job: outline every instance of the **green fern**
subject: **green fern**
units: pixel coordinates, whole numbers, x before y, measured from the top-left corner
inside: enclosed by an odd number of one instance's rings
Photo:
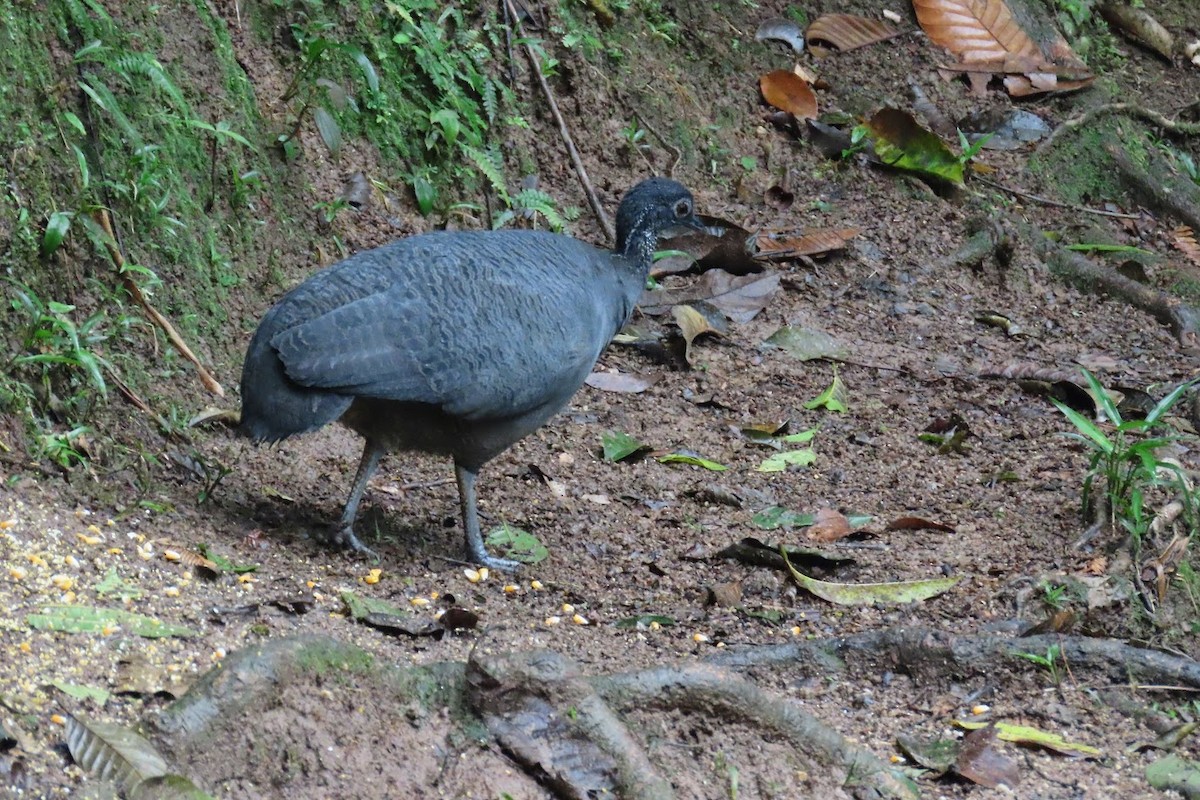
[[[505,204],[509,205],[509,196],[504,178],[499,153],[493,150],[485,151],[465,144],[462,150],[488,180],[496,192]]]

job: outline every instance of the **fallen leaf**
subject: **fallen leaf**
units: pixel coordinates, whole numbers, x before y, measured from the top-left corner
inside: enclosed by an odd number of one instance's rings
[[[702,313],[692,306],[688,305],[677,305],[672,308],[672,315],[681,332],[685,342],[685,359],[689,364],[693,364],[692,353],[692,345],[695,339],[703,335],[708,334],[720,336],[722,332],[712,325]]]
[[[775,70],[760,77],[759,82],[760,90],[765,101],[770,105],[781,110],[791,113],[800,119],[815,119],[818,115],[817,99],[810,84],[791,71],[785,70]]]
[[[908,112],[893,108],[884,108],[872,116],[865,124],[871,136],[875,151],[881,162],[891,167],[950,182],[961,187],[963,183],[964,164],[937,135],[921,126]]]
[[[952,533],[956,530],[951,526],[917,517],[913,516],[905,516],[894,519],[885,526],[885,530],[918,530],[929,529]]]
[[[968,733],[964,738],[961,749],[954,765],[955,772],[979,785],[994,789],[1003,784],[1010,789],[1015,788],[1020,779],[1020,773],[1017,763],[998,751],[996,745],[998,737],[996,728],[990,725]]]
[[[1177,228],[1172,231],[1172,241],[1176,248],[1181,252],[1196,266],[1200,266],[1200,246],[1192,229],[1185,225]]]
[[[754,241],[756,252],[759,256],[772,259],[793,258],[801,256],[813,256],[843,249],[847,246],[850,240],[861,232],[860,228],[817,229],[798,236],[787,236],[774,232],[764,232],[757,235]]]
[[[963,729],[972,731],[994,724],[999,740],[1010,742],[1041,747],[1066,755],[1078,756],[1080,755],[1099,756],[1102,752],[1096,748],[1083,744],[1067,742],[1061,735],[1046,732],[1035,728],[1002,722],[986,723],[955,720],[954,724]]]
[[[955,576],[924,580],[884,583],[856,584],[844,584],[821,581],[802,574],[791,565],[785,550],[781,549],[785,563],[794,580],[805,590],[832,603],[846,605],[901,604],[928,599],[946,592],[960,580]]]
[[[776,331],[764,341],[764,345],[781,349],[801,361],[820,359],[835,360],[846,360],[850,354],[849,349],[832,335],[817,329],[792,326],[785,326]]]
[[[901,32],[885,22],[855,15],[845,14],[823,14],[811,23],[805,32],[809,42],[809,47],[818,58],[823,55],[817,52],[816,42],[825,42],[843,53],[897,36]]]
[[[774,300],[780,289],[780,274],[773,272],[735,276],[721,269],[713,269],[706,272],[692,285],[675,289],[645,292],[639,305],[644,313],[652,315],[663,313],[667,308],[679,305],[690,305],[702,302],[707,303],[727,316],[736,324],[746,324]]]
[[[764,460],[755,470],[768,473],[783,472],[791,466],[797,466],[801,467],[810,465],[815,461],[816,455],[814,449],[809,448],[801,450],[789,451],[777,453]]]
[[[693,231],[663,240],[660,245],[664,250],[681,252],[687,257],[674,257],[657,261],[651,271],[652,277],[689,270],[694,266],[697,271],[703,272],[718,268],[735,275],[763,272],[764,266],[753,258],[747,246],[751,237],[748,231],[729,220],[701,214],[699,218],[705,227],[703,231]]]
[[[642,375],[615,371],[598,371],[590,374],[585,381],[588,386],[604,391],[619,393],[640,393],[645,391],[653,385],[661,378],[661,374]]]
[[[658,462],[667,464],[676,463],[698,466],[711,471],[723,471],[728,469],[728,467],[719,463],[691,453],[677,452],[679,453],[670,453],[657,457]]]
[[[816,520],[805,532],[810,539],[818,542],[827,543],[839,540],[849,535],[852,531],[847,517],[834,509],[823,508],[816,511]]]
[[[628,434],[621,432],[606,432],[602,437],[603,459],[610,462],[616,462],[624,459],[646,448],[644,444]]]

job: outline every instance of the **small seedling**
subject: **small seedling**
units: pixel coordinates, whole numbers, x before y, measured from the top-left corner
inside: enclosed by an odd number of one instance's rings
[[[1018,652],[1013,655],[1031,662],[1045,669],[1049,672],[1052,681],[1056,684],[1061,683],[1061,676],[1059,664],[1061,656],[1061,647],[1057,645],[1050,645],[1044,654]]]

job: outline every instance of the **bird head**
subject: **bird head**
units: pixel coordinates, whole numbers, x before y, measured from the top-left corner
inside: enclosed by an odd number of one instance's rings
[[[682,184],[666,178],[656,177],[641,181],[627,192],[618,209],[616,221],[617,251],[638,261],[649,257],[659,238],[690,230],[703,230],[703,223],[695,216],[693,196]]]

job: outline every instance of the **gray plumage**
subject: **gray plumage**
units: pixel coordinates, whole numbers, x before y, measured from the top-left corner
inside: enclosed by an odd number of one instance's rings
[[[442,232],[414,236],[353,256],[320,272],[286,294],[263,318],[249,346],[243,370],[241,431],[258,441],[275,441],[340,420],[365,438],[364,452],[335,541],[365,552],[352,530],[360,497],[381,456],[388,451],[413,450],[453,457],[469,554],[474,561],[501,568],[514,565],[486,554],[475,508],[474,478],[483,464],[540,426],[565,405],[587,377],[606,345],[627,321],[643,288],[658,237],[674,226],[700,227],[689,191],[674,181],[657,178],[644,181],[629,191],[617,211],[617,249],[608,252],[566,236],[534,231]]]

